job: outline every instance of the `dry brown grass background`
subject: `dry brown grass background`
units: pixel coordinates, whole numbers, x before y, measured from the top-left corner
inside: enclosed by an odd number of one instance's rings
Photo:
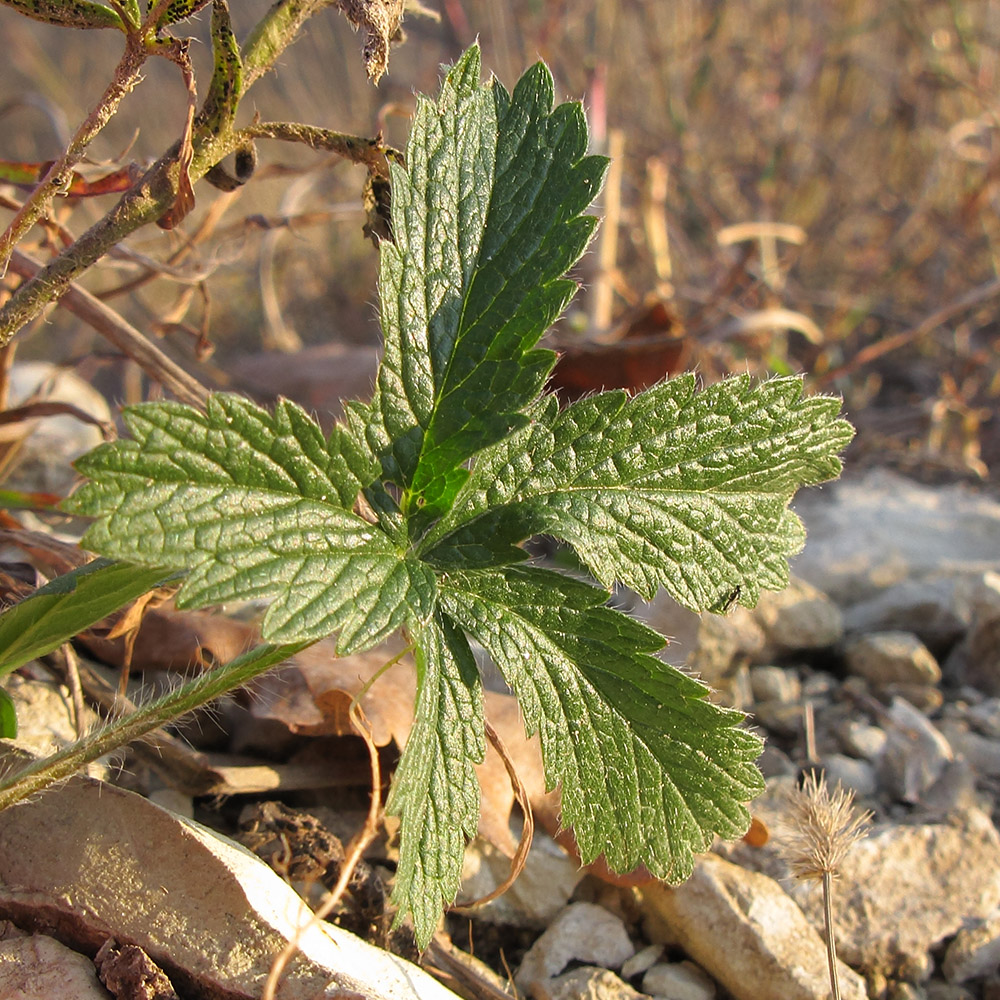
[[[434,0],[442,19],[407,18],[407,42],[394,50],[389,75],[376,90],[365,81],[356,37],[332,8],[318,16],[242,110],[370,135],[384,126],[388,140],[403,145],[414,91],[434,92],[439,69],[478,35],[486,65],[508,85],[538,56],[552,67],[559,96],[585,100],[597,143],[615,141],[621,172],[613,268],[602,275],[591,259],[573,325],[599,336],[653,295],[667,302],[680,331],[698,344],[697,363],[703,370],[808,371],[823,388],[839,390],[862,427],[867,454],[925,471],[981,476],[1000,463],[997,283],[1000,248],[1000,0],[751,0],[738,4],[712,0]],[[374,341],[376,253],[360,233],[363,170],[273,142],[260,147],[260,175],[230,204],[213,238],[200,247],[219,366],[232,352],[258,349],[268,329],[281,325],[307,343]],[[39,160],[55,155],[60,131],[74,126],[98,97],[119,52],[111,32],[76,33],[36,24],[2,9],[0,83],[4,110],[0,158]],[[173,67],[154,65],[93,152],[96,158],[132,158],[151,159],[179,134],[184,90]],[[114,303],[149,328],[169,310],[195,328],[203,321],[200,292],[178,312],[178,288],[161,281]],[[39,355],[87,351],[90,337],[55,315],[28,334],[24,351]],[[724,245],[729,226],[787,223],[798,242],[750,240],[753,255],[740,267],[737,245]],[[133,248],[162,258],[183,236],[152,231],[137,235]],[[101,199],[63,209],[75,233],[112,203]],[[244,0],[233,4],[238,35],[245,34],[267,2]],[[776,308],[790,311],[796,330],[772,325],[750,332],[754,315]],[[123,281],[122,265],[110,262],[88,278],[90,288],[109,289]],[[293,221],[292,226],[268,232],[245,220]],[[204,212],[218,195],[201,185],[198,212]],[[610,314],[593,297],[611,288]],[[195,59],[207,80],[207,46]],[[178,357],[191,351],[182,338],[171,346]]]

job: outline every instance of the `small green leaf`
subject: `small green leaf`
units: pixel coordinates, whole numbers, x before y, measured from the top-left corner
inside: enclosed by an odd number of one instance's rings
[[[697,391],[694,376],[684,375],[629,398],[622,392],[607,392],[579,401],[560,412],[554,398],[532,411],[532,424],[479,456],[470,479],[452,509],[422,542],[424,556],[442,567],[475,565],[476,547],[488,539],[493,560],[532,533],[550,533],[570,543],[597,579],[608,586],[619,580],[649,598],[662,586],[682,604],[699,611],[721,605],[739,587],[739,602],[753,607],[762,588],[781,590],[788,581],[787,560],[805,541],[801,523],[786,507],[797,488],[837,477],[841,468],[838,456],[854,432],[839,416],[839,399],[803,395],[801,379],[784,377],[757,384],[744,375]]]
[[[479,818],[480,796],[475,766],[484,759],[485,745],[481,685],[477,667],[465,636],[444,616],[438,615],[414,633],[418,679],[416,718],[394,778],[386,810],[400,817],[400,854],[392,900],[400,907],[399,920],[408,912],[412,914],[418,947],[426,947],[439,921],[443,907],[454,899],[459,887],[466,839],[475,836]]]
[[[339,453],[335,436],[327,442],[316,423],[290,401],[280,401],[273,415],[237,396],[217,393],[208,399],[207,414],[179,403],[143,404],[126,410],[123,417],[134,438],[105,444],[78,461],[77,468],[91,479],[64,506],[70,512],[98,518],[83,540],[96,551],[142,564],[190,570],[177,598],[178,607],[196,607],[233,600],[275,598],[262,621],[263,638],[289,644],[339,632],[338,647],[344,654],[373,646],[400,626],[408,614],[420,620],[432,612],[436,586],[432,568],[402,553],[378,526],[368,523],[349,509],[360,487],[350,470],[352,456]]]
[[[171,578],[171,572],[162,568],[150,568],[98,559],[49,582],[26,599],[0,613],[0,678],[27,662],[50,652],[98,621]]]
[[[650,655],[665,643],[661,636],[627,616],[602,605],[608,593],[550,571],[510,566],[501,570],[452,573],[442,587],[442,610],[486,648],[518,699],[529,735],[539,733],[549,788],[561,784],[562,823],[573,828],[584,864],[603,854],[613,871],[628,871],[643,863],[656,876],[675,883],[691,874],[694,853],[707,850],[715,833],[725,838],[742,835],[750,822],[745,802],[763,790],[763,780],[754,762],[762,750],[761,740],[742,727],[743,714],[711,705],[706,686]]]
[[[18,727],[15,705],[12,698],[4,688],[0,687],[0,738],[7,739],[13,739],[17,737]]]
[[[565,104],[553,109],[552,77],[542,63],[527,72],[510,96],[497,81],[481,86],[479,48],[473,45],[449,72],[437,102],[420,98],[407,151],[407,171],[393,164],[392,228],[396,244],[383,244],[381,276],[385,351],[372,404],[370,438],[383,463],[384,476],[403,489],[402,513],[417,513],[415,529],[446,510],[468,474],[461,465],[477,451],[526,423],[521,411],[537,395],[555,359],[552,352],[533,349],[546,328],[562,311],[576,287],[562,275],[581,256],[597,221],[581,215],[598,192],[606,166],[604,158],[586,156],[587,130],[580,104]]]
[[[90,0],[0,0],[4,4],[33,19],[53,25],[86,29],[113,28],[124,31],[125,27],[116,12],[108,7]]]

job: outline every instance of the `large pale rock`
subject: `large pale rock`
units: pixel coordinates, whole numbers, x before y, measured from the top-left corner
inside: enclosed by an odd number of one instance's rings
[[[712,854],[699,858],[690,880],[674,888],[654,883],[640,889],[651,937],[681,945],[691,958],[738,1000],[760,1000],[763,996],[787,1000],[828,1000],[830,987],[825,943],[800,909],[776,881],[762,874],[749,871]],[[864,1000],[866,994],[863,979],[841,962],[839,967],[842,996],[847,1000]]]
[[[535,994],[547,989],[547,981],[555,977],[572,961],[591,963],[607,968],[618,968],[635,953],[635,949],[620,918],[601,907],[591,903],[579,902],[565,908],[527,952],[515,977],[518,988],[524,992]]]
[[[20,1000],[110,1000],[111,995],[100,983],[92,961],[66,947],[50,937],[35,935],[0,941],[0,997]]]
[[[141,947],[181,989],[227,1000],[258,1000],[273,959],[304,924],[309,914],[293,890],[253,854],[197,824],[177,817],[134,794],[89,778],[76,778],[4,813],[0,844],[0,915],[22,926],[56,927],[60,938],[93,952],[109,937]],[[454,995],[416,967],[326,923],[301,932],[298,952],[289,964],[279,992],[282,1000],[317,1000],[338,997],[371,1000],[455,1000]]]
[[[847,856],[835,885],[835,919],[838,953],[853,967],[895,978],[918,981],[930,975],[932,964],[928,953],[967,922],[987,917],[1000,905],[1000,838],[989,817],[975,808],[953,816],[949,822],[885,828],[856,843]],[[790,891],[816,927],[822,926],[822,895],[816,886],[799,883]]]
[[[809,542],[792,563],[794,573],[824,590],[840,607],[848,607],[902,581],[964,576],[978,576],[995,570],[1000,549],[1000,502],[958,486],[939,488],[925,487],[886,470],[874,470],[856,479],[846,479],[824,489],[803,491],[792,505],[806,526]]]

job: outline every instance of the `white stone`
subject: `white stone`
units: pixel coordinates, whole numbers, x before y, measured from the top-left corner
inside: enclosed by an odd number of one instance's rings
[[[310,914],[292,888],[250,852],[194,822],[181,819],[129,791],[79,776],[42,793],[38,798],[5,811],[0,846],[0,907],[26,912],[37,906],[47,922],[58,924],[63,941],[75,934],[85,941],[115,936],[138,945],[167,970],[179,968],[206,995],[259,996],[274,958],[299,931],[299,951],[289,963],[279,992],[283,1000],[318,1000],[353,991],[371,1000],[453,1000],[456,996],[417,967],[330,924],[305,928]]]
[[[947,740],[926,716],[904,699],[898,697],[893,699],[888,715],[886,748],[879,761],[881,783],[902,801],[912,803],[919,802],[923,796],[943,774],[947,766],[955,757]]]
[[[754,613],[754,618],[764,633],[765,645],[762,657],[769,658],[785,652],[804,649],[821,649],[837,644],[845,634],[841,610],[827,595],[806,581],[793,577],[785,590],[777,593],[764,591]]]
[[[703,970],[693,963],[685,961],[676,963],[661,963],[653,966],[644,976],[642,986],[645,993],[665,1000],[714,1000],[717,991],[715,983]]]
[[[566,907],[527,952],[515,977],[516,986],[524,992],[530,992],[534,983],[542,983],[556,976],[572,961],[599,965],[605,968],[618,968],[635,953],[635,949],[620,918],[596,904],[580,902]]]
[[[754,700],[758,702],[773,701],[786,703],[795,702],[801,698],[801,682],[793,670],[776,666],[762,665],[750,669],[750,682]]]
[[[0,997],[19,1000],[108,1000],[111,994],[101,985],[92,961],[49,937],[37,935],[0,941]]]
[[[947,948],[942,968],[945,977],[952,983],[958,983],[995,973],[1000,965],[1000,912],[995,912],[973,926],[961,928]]]
[[[630,979],[634,976],[644,973],[658,961],[663,952],[663,946],[659,944],[651,944],[640,950],[624,962],[621,968],[621,975],[623,979]]]
[[[608,969],[591,966],[583,966],[547,982],[536,991],[530,994],[538,1000],[649,1000],[646,996],[640,993]]]
[[[650,939],[680,944],[691,958],[737,1000],[760,1000],[765,997],[783,1000],[828,1000],[830,988],[826,949],[823,940],[798,907],[777,882],[763,874],[749,871],[712,854],[697,858],[691,878],[673,889],[655,882],[639,890]],[[843,1000],[866,1000],[864,980],[845,965],[839,964]]]
[[[834,887],[836,940],[839,955],[853,967],[892,978],[919,981],[928,978],[933,966],[929,952],[971,920],[986,918],[1000,906],[1000,838],[989,817],[976,808],[950,816],[948,822],[886,827],[855,843],[843,862]],[[817,886],[798,882],[789,888],[816,928],[823,927],[822,893]]]

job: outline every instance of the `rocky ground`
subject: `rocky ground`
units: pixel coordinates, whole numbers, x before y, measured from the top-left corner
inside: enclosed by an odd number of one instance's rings
[[[762,763],[769,789],[752,807],[758,823],[744,842],[717,845],[683,886],[613,884],[576,866],[545,833],[537,833],[525,870],[511,892],[471,915],[453,914],[422,961],[436,980],[401,957],[332,925],[303,932],[278,996],[449,997],[616,998],[825,1000],[830,994],[820,892],[814,883],[794,881],[781,853],[787,793],[810,766],[855,792],[859,807],[873,813],[871,833],[849,852],[835,887],[835,918],[843,997],[942,1000],[1000,998],[1000,503],[984,491],[958,486],[923,486],[880,468],[797,500],[810,537],[789,590],[723,616],[693,616],[659,598],[648,605],[625,593],[615,599],[673,639],[668,655],[709,681],[725,702],[747,711],[768,742]],[[235,701],[189,735],[213,776],[212,794],[171,791],[146,753],[99,772],[160,802],[93,779],[77,779],[0,818],[0,997],[129,998],[260,997],[274,956],[303,920],[297,895],[272,869],[185,815],[240,839],[301,886],[330,875],[342,839],[357,825],[365,797],[363,761],[317,709],[320,665],[305,661],[248,704]],[[507,788],[485,792],[486,823],[468,852],[463,899],[476,899],[504,877],[518,830]],[[406,942],[385,933],[383,876],[392,866],[391,836],[357,880],[341,922],[406,955]],[[72,736],[67,699],[39,670],[11,683],[28,739]],[[387,759],[408,728],[403,689],[371,708]],[[529,749],[513,749],[530,772]],[[342,689],[324,674],[325,693]],[[510,707],[494,692],[499,716]]]

